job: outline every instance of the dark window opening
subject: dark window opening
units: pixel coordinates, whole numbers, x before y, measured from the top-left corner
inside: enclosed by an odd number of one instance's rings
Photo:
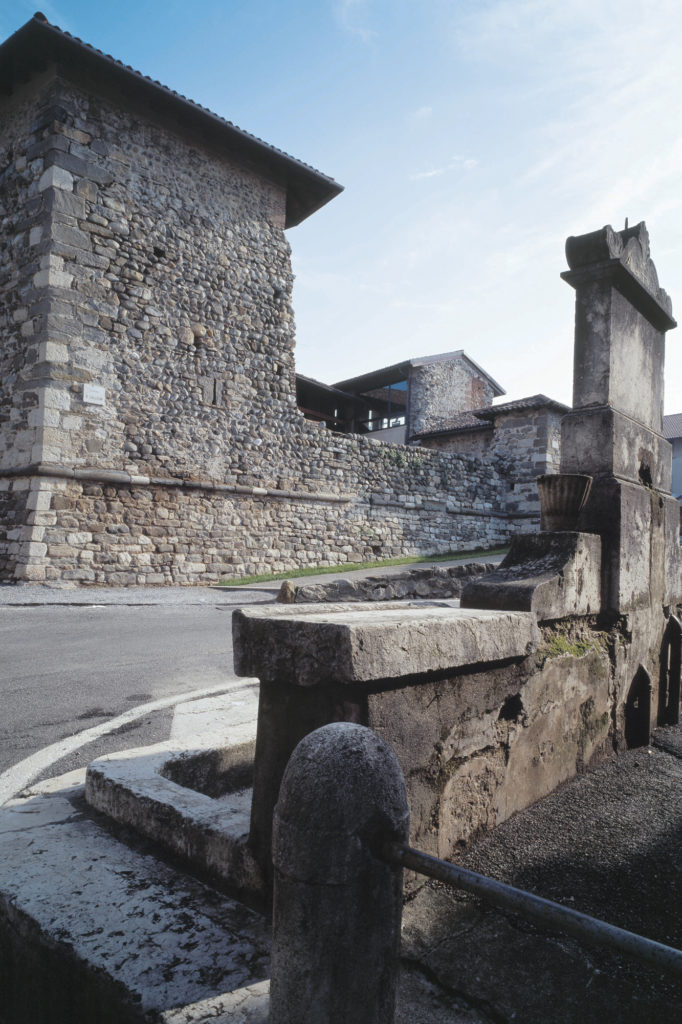
[[[364,392],[359,397],[368,404],[364,420],[360,424],[361,430],[371,432],[405,425],[406,421],[407,391],[407,380],[401,380]]]

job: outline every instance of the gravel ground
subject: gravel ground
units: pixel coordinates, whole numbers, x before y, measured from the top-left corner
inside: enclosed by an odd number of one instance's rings
[[[676,948],[682,948],[682,731],[677,727],[660,731],[655,746],[633,750],[566,784],[537,805],[519,813],[477,842],[457,860],[464,866]],[[585,946],[575,940],[532,925],[516,916],[484,907],[476,899],[430,882],[405,910],[405,954],[428,969],[446,991],[466,996],[483,1014],[483,1019],[497,1022],[522,1021],[526,1024],[621,1024],[682,1022],[682,981],[625,956]]]

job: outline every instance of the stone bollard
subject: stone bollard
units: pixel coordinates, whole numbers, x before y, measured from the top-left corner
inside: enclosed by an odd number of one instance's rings
[[[309,734],[296,746],[284,774],[273,822],[274,904],[269,1024],[393,1024],[399,961],[402,896],[402,870],[392,868],[373,855],[377,843],[386,838],[407,842],[409,831],[409,814],[402,772],[390,747],[370,729],[351,723],[331,723]]]

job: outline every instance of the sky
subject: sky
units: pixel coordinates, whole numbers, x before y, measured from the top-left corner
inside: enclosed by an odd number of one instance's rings
[[[558,277],[565,268],[564,243],[569,235],[646,220],[660,281],[682,321],[682,4],[674,0],[448,0],[193,0],[120,0],[114,5],[82,0],[41,0],[43,13],[52,22],[338,180],[346,191],[288,234],[295,274],[296,370],[329,383],[410,358],[463,349],[508,392],[502,402],[538,393],[571,404],[574,291]],[[667,335],[665,412],[682,412],[682,328]],[[5,38],[32,16],[39,0],[0,0],[0,38]]]

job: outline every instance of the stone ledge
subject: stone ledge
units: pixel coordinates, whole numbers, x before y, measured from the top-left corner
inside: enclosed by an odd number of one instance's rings
[[[9,804],[0,812],[0,847],[4,869],[0,893],[0,940],[13,986],[3,994],[3,1011],[11,1019],[88,1021],[101,1018],[118,1024],[156,1020],[182,1020],[181,1007],[197,1003],[207,1011],[203,1019],[214,1019],[223,1001],[240,1003],[245,989],[265,980],[268,972],[269,942],[267,923],[254,912],[116,837],[87,815],[81,787],[65,777],[35,786],[28,795]]]
[[[34,463],[0,470],[0,479],[4,477],[20,477],[41,476],[62,479],[72,479],[96,483],[121,484],[128,486],[158,486],[184,488],[190,490],[203,490],[241,495],[344,504],[357,500],[355,495],[285,490],[255,486],[221,483],[211,479],[197,479],[146,476],[117,470],[82,467],[70,467],[48,463]]]
[[[492,563],[469,563],[461,565],[412,569],[401,573],[379,576],[367,576],[357,580],[346,579],[311,585],[296,585],[287,580],[282,585],[277,600],[283,604],[301,604],[327,602],[354,602],[404,600],[423,598],[438,598],[445,599],[458,598],[461,594],[464,582],[469,577],[492,572],[496,566]]]
[[[491,573],[468,583],[462,592],[462,606],[471,609],[502,609],[531,612],[541,621],[573,616],[596,614],[601,610],[601,539],[598,535],[578,532],[544,532],[515,537],[509,552],[500,566]]]
[[[307,687],[331,683],[369,683],[455,669],[482,663],[496,663],[527,657],[537,646],[540,637],[534,614],[530,613],[464,609],[389,602],[381,605],[331,605],[321,609],[315,605],[261,609],[249,608],[236,610],[233,617],[234,669],[238,675]]]

